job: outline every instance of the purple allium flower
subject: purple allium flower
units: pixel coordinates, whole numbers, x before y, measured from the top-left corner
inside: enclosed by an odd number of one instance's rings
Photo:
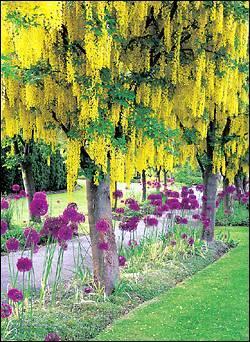
[[[108,243],[103,241],[104,242],[99,242],[98,247],[100,250],[107,251],[109,248],[109,244]]]
[[[237,188],[233,185],[231,185],[227,186],[227,188],[225,190],[226,193],[228,194],[232,194],[236,189]]]
[[[249,201],[248,197],[244,196],[242,196],[241,201],[243,204],[244,204],[248,203],[248,199]]]
[[[15,194],[13,198],[16,200],[19,200],[21,198],[20,194]]]
[[[171,246],[175,246],[176,245],[176,241],[175,240],[171,240],[170,243]]]
[[[160,193],[156,193],[158,194],[151,193],[153,194],[148,195],[147,199],[151,201],[158,200],[162,200],[162,194]]]
[[[170,210],[181,209],[181,204],[177,198],[170,198],[172,199],[168,199],[166,202],[166,203],[169,207]]]
[[[192,217],[193,219],[198,220],[200,219],[200,215],[198,214],[193,214]]]
[[[63,218],[67,222],[71,221],[72,222],[80,223],[80,222],[84,223],[85,221],[85,216],[77,211],[77,205],[74,203],[70,203],[64,211],[62,216]]]
[[[5,199],[3,198],[1,201],[1,210],[4,210],[9,208],[9,202]]]
[[[61,226],[65,224],[61,216],[57,217],[48,217],[46,218],[44,223],[43,228],[40,232],[41,235],[43,236],[50,235],[55,239],[59,238],[58,237],[58,232],[61,227]]]
[[[220,203],[219,200],[216,200],[216,208],[218,208]]]
[[[120,266],[122,267],[125,266],[126,262],[126,258],[124,256],[120,256],[118,257],[119,265]]]
[[[144,219],[144,223],[148,226],[156,226],[158,225],[158,221],[155,217],[151,216],[146,216]]]
[[[156,200],[151,200],[150,204],[154,206],[162,206],[162,199],[154,199]]]
[[[33,199],[31,202],[29,207],[30,209],[31,214],[36,217],[44,216],[47,213],[48,209],[48,205],[46,197],[46,194],[42,192],[36,192],[34,195]]]
[[[203,184],[200,184],[196,185],[196,190],[202,192],[203,192],[205,187],[204,186]]]
[[[26,228],[24,231],[24,235],[26,239],[26,246],[30,246],[33,245],[33,246],[38,244],[40,240],[40,235],[35,229],[31,228]]]
[[[182,239],[187,239],[187,234],[186,233],[182,233],[181,236]]]
[[[193,209],[194,210],[199,208],[199,202],[196,200],[190,200],[190,209]]]
[[[190,194],[188,198],[190,199],[188,200],[196,200],[197,199],[196,195],[192,194]]]
[[[136,240],[129,240],[128,242],[128,246],[134,248],[132,247],[136,247],[138,244]]]
[[[175,222],[178,224],[182,223],[181,222],[181,218],[182,220],[181,216],[177,215],[175,217]]]
[[[8,252],[16,252],[19,248],[20,244],[18,239],[14,238],[11,238],[7,240],[6,243],[6,248]]]
[[[188,239],[188,243],[191,247],[194,243],[194,239],[191,237],[189,237]]]
[[[188,219],[186,218],[181,218],[181,222],[179,223],[183,224],[187,224],[188,223]]]
[[[66,241],[71,240],[73,236],[73,232],[71,228],[66,225],[64,225],[59,229],[58,234],[58,239],[61,240]]]
[[[23,295],[22,291],[19,290],[15,288],[13,288],[9,290],[7,294],[8,298],[14,302],[19,302],[23,300]]]
[[[105,219],[101,219],[97,221],[95,227],[96,225],[96,230],[103,233],[107,233],[110,229],[110,223]]]
[[[27,195],[28,194],[24,191],[26,190],[21,190],[19,194],[21,197],[26,197]]]
[[[93,290],[91,287],[85,287],[84,290],[85,293],[88,294],[94,291]]]
[[[61,341],[60,335],[59,337],[56,333],[49,333],[45,338],[44,342],[45,341]]]
[[[123,192],[121,190],[117,190],[113,192],[113,198],[116,199],[124,197],[123,196]]]
[[[118,214],[123,214],[125,210],[123,209],[125,208],[118,208],[114,211]]]
[[[138,203],[136,203],[138,202],[134,200],[130,200],[128,204],[127,202],[129,208],[131,209],[129,210],[138,211],[140,210],[140,207]]]
[[[32,260],[26,257],[22,257],[20,258],[19,258],[16,265],[18,270],[18,271],[23,272],[27,272],[31,270],[32,268]]]
[[[20,185],[16,184],[13,184],[12,187],[12,191],[14,192],[18,192],[20,189]]]
[[[137,229],[138,224],[140,220],[139,217],[134,216],[134,217],[129,218],[127,221],[123,222],[122,221],[119,225],[119,228],[124,231],[130,231],[130,232]]]
[[[206,195],[203,195],[201,199],[202,199],[203,202],[206,202],[208,198]]]
[[[8,226],[7,222],[3,219],[1,219],[1,235],[4,235],[6,232],[8,228]]]
[[[191,188],[189,189],[188,190],[188,194],[194,194],[194,190]]]
[[[12,308],[9,304],[5,303],[2,303],[1,306],[1,318],[7,318],[11,316],[12,312]]]

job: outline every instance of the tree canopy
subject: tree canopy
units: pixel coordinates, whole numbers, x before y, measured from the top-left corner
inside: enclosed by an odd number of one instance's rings
[[[212,163],[214,172],[220,172],[231,180],[238,170],[240,158],[245,155],[248,148],[248,97],[247,92],[248,2],[244,1],[46,1],[6,2],[2,3],[3,99],[3,136],[12,137],[20,132],[27,141],[33,136],[35,140],[43,139],[55,147],[59,130],[63,130],[67,137],[67,157],[68,189],[72,190],[81,160],[92,160],[86,164],[86,177],[94,177],[95,183],[103,173],[110,173],[111,181],[130,181],[135,172],[154,166],[172,170],[174,165],[188,159],[191,166],[195,166],[197,157],[201,164]],[[207,149],[212,146],[212,160],[207,161]],[[230,167],[226,170],[226,159],[230,159]]]

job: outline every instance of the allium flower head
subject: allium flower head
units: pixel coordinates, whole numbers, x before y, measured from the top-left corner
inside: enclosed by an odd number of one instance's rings
[[[197,185],[196,186],[196,190],[202,192],[204,191],[204,185],[203,184],[199,184]]]
[[[64,223],[63,219],[59,216],[60,217],[48,217],[46,218],[44,223],[43,228],[40,232],[41,235],[43,236],[50,235],[55,239],[59,238],[58,237],[58,232],[61,227]]]
[[[158,200],[162,200],[162,194],[160,193],[153,193],[149,195],[148,195],[147,199],[151,201]]]
[[[14,192],[18,192],[20,189],[20,185],[16,184],[13,184],[12,187],[12,191]]]
[[[100,250],[107,251],[109,248],[109,244],[108,243],[103,241],[104,242],[99,242],[98,247]]]
[[[131,231],[129,232],[136,230],[139,222],[140,221],[139,217],[134,216],[134,217],[129,218],[127,221],[123,222],[120,223],[119,228],[124,231]]]
[[[194,243],[194,239],[191,237],[189,237],[188,239],[188,243],[191,247]]]
[[[85,287],[84,290],[85,293],[88,294],[94,291],[93,290],[91,287]]]
[[[202,201],[205,202],[207,201],[208,197],[205,195],[202,196]]]
[[[18,270],[18,271],[23,272],[27,272],[31,270],[32,268],[32,260],[26,257],[22,257],[20,258],[19,258],[16,265]]]
[[[187,239],[187,234],[186,233],[182,233],[181,236],[182,239]]]
[[[8,298],[14,302],[19,302],[23,300],[23,295],[22,291],[19,290],[15,288],[13,288],[9,290],[7,294]]]
[[[34,245],[33,246],[37,245],[40,240],[40,235],[35,229],[31,228],[26,228],[24,231],[24,235],[26,239],[26,246],[30,246]]]
[[[125,208],[118,208],[114,211],[118,214],[123,214],[125,210],[123,209]]]
[[[9,304],[5,303],[2,303],[1,306],[1,318],[7,318],[11,316],[12,312],[12,308]]]
[[[1,219],[1,235],[4,235],[6,232],[8,228],[8,226],[7,222],[3,219]]]
[[[28,194],[24,191],[26,190],[21,190],[19,194],[21,197],[26,197],[27,195]]]
[[[3,198],[1,201],[1,210],[4,210],[9,208],[9,202],[5,199]]]
[[[103,219],[101,219],[97,221],[96,224],[96,230],[103,233],[107,233],[110,229],[110,224],[107,220]]]
[[[226,193],[229,194],[233,193],[236,189],[237,188],[233,185],[231,185],[227,186],[227,188],[225,190]]]
[[[140,209],[140,208],[139,204],[135,201],[133,202],[132,202],[128,205],[130,210],[137,211],[141,210]]]
[[[126,258],[124,256],[120,256],[118,257],[119,265],[120,266],[122,267],[125,266],[126,262]]]
[[[11,238],[7,240],[6,243],[6,248],[8,252],[16,252],[19,248],[20,244],[18,239],[14,238]]]
[[[46,194],[42,192],[37,192],[36,194],[35,192],[33,199],[30,204],[30,211],[33,216],[38,217],[43,216],[47,213],[48,209],[48,205],[46,197]]]
[[[85,221],[85,216],[77,211],[77,206],[74,206],[71,204],[70,203],[64,211],[62,216],[64,220],[69,222],[69,221],[73,222],[78,223],[82,222],[83,224]]]
[[[113,192],[113,198],[116,199],[124,197],[123,196],[123,192],[121,190],[117,190]]]
[[[171,240],[170,243],[171,246],[175,246],[176,245],[176,241],[175,240]]]
[[[200,219],[200,215],[198,214],[193,214],[192,217],[193,219],[198,220]]]
[[[71,240],[73,236],[73,232],[71,228],[69,226],[65,225],[64,225],[59,229],[58,234],[58,239],[65,241]]]
[[[61,341],[61,338],[55,333],[49,333],[45,338],[44,342],[45,341]]]
[[[144,223],[148,226],[156,226],[158,225],[158,221],[155,217],[151,216],[146,216],[144,219]]]
[[[180,223],[183,224],[187,224],[188,223],[188,219],[186,218],[181,218],[181,219]]]

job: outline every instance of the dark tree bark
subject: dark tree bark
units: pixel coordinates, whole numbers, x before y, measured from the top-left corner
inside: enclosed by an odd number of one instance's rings
[[[230,194],[226,192],[226,188],[229,186],[229,182],[228,177],[227,179],[224,175],[223,180],[223,190],[225,191],[224,202],[224,211],[227,211],[228,213],[232,213],[233,209],[232,197],[231,194]]]
[[[105,176],[99,183],[99,185],[95,185],[92,180],[86,180],[87,188],[88,214],[92,252],[94,279],[96,283],[104,287],[106,295],[109,295],[113,292],[115,285],[119,278],[119,269],[117,249],[114,231],[112,227],[112,214],[110,196],[110,183],[109,176]],[[100,219],[106,219],[110,224],[111,229],[105,235],[96,230],[96,222]],[[104,241],[108,243],[108,250],[104,251],[98,248],[99,243]]]
[[[207,197],[207,201],[203,201],[202,213],[203,212],[210,221],[210,223],[208,227],[203,227],[202,235],[202,239],[207,241],[210,242],[213,240],[214,236],[215,219],[216,215],[216,204],[217,184],[217,180],[218,176],[212,173],[209,169],[209,168],[204,171],[203,178],[203,182],[205,189],[203,194]]]
[[[163,174],[164,176],[164,185],[167,185],[167,172],[164,168]]]
[[[216,212],[216,199],[217,191],[218,175],[213,173],[213,162],[212,164],[213,157],[213,153],[215,137],[215,131],[216,129],[214,121],[210,121],[206,142],[207,147],[206,154],[206,161],[202,162],[201,158],[197,155],[197,159],[201,169],[203,177],[204,191],[204,195],[208,198],[203,201],[202,211],[205,216],[209,221],[208,225],[203,224],[203,229],[201,239],[205,240],[209,242],[213,241],[214,235],[215,222]]]
[[[160,184],[161,179],[160,175],[161,177],[161,167],[158,171],[157,169],[157,180]]]
[[[34,194],[36,191],[35,187],[35,183],[33,175],[32,165],[31,158],[31,146],[32,142],[30,143],[25,142],[19,137],[23,147],[23,151],[18,147],[18,143],[16,138],[14,142],[15,154],[21,156],[22,154],[22,160],[20,163],[21,170],[23,183],[25,192],[26,192],[28,199],[28,207],[30,221],[31,220],[35,222],[41,222],[41,218],[33,216],[29,208],[30,208],[30,204],[33,199]]]
[[[142,201],[145,201],[146,199],[146,171],[144,170],[142,170],[142,176],[141,174],[142,184]]]
[[[118,200],[116,196],[115,195],[114,205],[114,209],[113,207],[114,211],[117,207],[117,202]],[[115,191],[117,191],[117,182],[115,182]]]
[[[240,171],[238,171],[234,178],[235,188],[236,186],[236,191],[238,195],[242,194],[244,191],[243,181],[242,176]]]

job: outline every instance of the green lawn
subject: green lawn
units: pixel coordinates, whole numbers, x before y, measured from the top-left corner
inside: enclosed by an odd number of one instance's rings
[[[95,340],[120,341],[221,341],[247,341],[249,336],[248,327],[248,272],[249,254],[248,250],[249,240],[248,228],[231,228],[232,237],[240,241],[239,246],[231,251],[220,259],[174,288],[151,302],[144,305],[130,313],[124,318],[119,320],[111,327],[99,335]]]

